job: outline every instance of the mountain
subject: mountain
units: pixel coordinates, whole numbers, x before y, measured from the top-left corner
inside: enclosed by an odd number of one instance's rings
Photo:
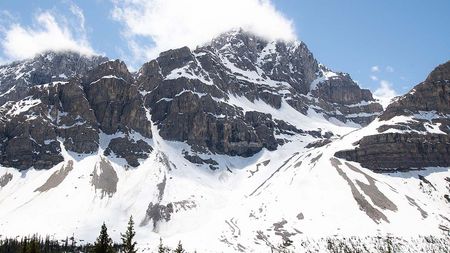
[[[287,108],[295,113],[323,115],[325,119],[351,124],[366,124],[381,113],[382,108],[372,97],[370,91],[359,88],[347,74],[332,72],[316,61],[303,43],[269,42],[241,31],[235,31],[223,35],[213,40],[210,45],[198,48],[193,53],[186,47],[162,53],[158,58],[144,65],[134,77],[121,61],[108,61],[98,64],[105,58],[97,57],[89,58],[68,54],[59,55],[54,53],[39,56],[32,60],[4,67],[5,98],[19,97],[2,105],[2,154],[0,164],[22,170],[31,168],[48,169],[63,161],[59,137],[68,151],[83,154],[95,153],[101,145],[100,135],[110,136],[119,133],[128,135],[115,138],[103,147],[105,155],[115,154],[134,167],[139,165],[138,159],[146,159],[152,148],[144,142],[129,136],[133,132],[147,138],[152,138],[150,123],[147,117],[151,110],[151,121],[157,125],[161,137],[167,140],[186,142],[195,150],[203,150],[218,154],[249,157],[264,149],[275,150],[289,139],[281,136],[300,134],[326,139],[334,134],[312,127],[296,128],[290,121],[288,114],[281,112],[279,116],[273,115],[272,111]],[[251,105],[255,102],[265,105],[268,109],[247,108],[246,103]],[[188,160],[200,162],[198,157],[187,154]],[[60,80],[61,76],[74,78]],[[211,168],[218,168],[213,161]]]
[[[155,59],[146,63],[134,74],[119,60],[110,61],[102,57],[86,57],[71,53],[46,53],[32,59],[0,67],[0,97],[6,97],[0,108],[0,227],[3,234],[11,236],[35,233],[50,234],[63,238],[73,234],[84,242],[94,241],[102,221],[106,222],[111,232],[121,231],[131,214],[136,219],[139,247],[148,251],[156,248],[160,237],[174,246],[180,239],[189,250],[201,252],[269,252],[292,239],[292,249],[325,252],[333,240],[341,238],[359,249],[379,250],[385,236],[389,236],[399,251],[449,250],[450,246],[444,235],[450,226],[449,192],[450,188],[450,171],[446,162],[449,146],[448,139],[448,63],[437,68],[424,82],[384,110],[368,90],[361,89],[348,74],[335,72],[319,64],[303,42],[268,41],[241,30],[235,30],[224,34],[193,50],[186,47],[163,52]],[[35,71],[51,78],[35,80]],[[61,62],[77,62],[60,68]],[[413,222],[415,227],[404,227]]]
[[[0,66],[0,106],[8,101],[16,101],[23,98],[30,86],[39,85],[56,81],[65,81],[76,76],[80,76],[84,75],[99,64],[109,59],[101,56],[86,56],[71,52],[60,53],[54,52],[47,52],[38,55],[32,59],[14,62],[8,65]]]
[[[336,156],[349,160],[358,162],[365,167],[378,170],[419,169],[426,167],[450,167],[450,161],[450,61],[434,69],[426,80],[413,88],[410,92],[400,97],[394,102],[388,106],[386,110],[370,128],[376,128],[373,134],[364,137],[355,144],[355,149],[338,152]]]

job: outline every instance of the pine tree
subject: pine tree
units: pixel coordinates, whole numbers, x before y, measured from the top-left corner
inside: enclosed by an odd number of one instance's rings
[[[68,250],[68,238],[67,235],[64,243],[64,249],[67,250]]]
[[[38,253],[40,252],[39,247],[39,241],[37,237],[35,236],[33,236],[30,240],[29,244],[28,242],[28,247],[27,252],[30,253]]]
[[[136,246],[137,242],[133,241],[135,234],[136,234],[134,230],[134,222],[132,216],[130,216],[127,229],[125,233],[126,234],[121,234],[122,244],[122,252],[125,253],[136,253],[137,251]]]
[[[75,238],[73,233],[72,237],[69,238],[71,242],[71,251],[75,251],[75,249],[76,243]]]
[[[96,241],[94,245],[94,253],[112,253],[114,252],[113,248],[113,244],[112,240],[109,236],[107,232],[107,228],[105,224],[104,222],[101,228],[100,234]]]
[[[158,253],[163,253],[167,252],[167,248],[163,246],[162,238],[160,238],[160,243],[158,249]]]
[[[185,250],[184,250],[182,245],[180,240],[177,247],[174,251],[176,253],[185,253]]]
[[[21,243],[22,245],[21,253],[27,253],[27,248],[28,248],[27,244],[28,246],[28,240],[26,236],[24,239],[23,238]]]

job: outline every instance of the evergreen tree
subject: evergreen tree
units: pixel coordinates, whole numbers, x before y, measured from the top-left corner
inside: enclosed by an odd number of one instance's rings
[[[176,253],[185,253],[185,250],[184,250],[182,245],[180,240],[177,247],[174,251]]]
[[[64,249],[67,250],[68,250],[68,238],[67,235],[64,243]]]
[[[164,248],[163,242],[161,237],[160,239],[160,243],[158,249],[158,253],[163,253],[167,252],[167,248],[165,246]]]
[[[36,236],[33,236],[30,240],[29,244],[28,242],[28,247],[27,252],[30,253],[38,253],[40,252],[39,247],[40,249],[39,240]]]
[[[70,246],[72,252],[73,251],[75,250],[76,242],[74,235],[73,233],[72,237],[69,238],[71,242],[71,248]]]
[[[127,229],[125,233],[126,234],[121,234],[122,244],[122,252],[125,253],[135,253],[137,252],[136,245],[137,243],[134,241],[133,240],[135,236],[134,223],[132,216],[130,216]]]
[[[28,240],[26,236],[24,239],[23,237],[21,244],[22,244],[22,248],[21,253],[27,253],[28,245],[27,247],[28,243]]]
[[[109,236],[107,232],[107,228],[105,224],[104,222],[101,228],[100,234],[96,241],[94,245],[94,253],[112,253],[114,252],[113,248],[113,244],[112,240]]]

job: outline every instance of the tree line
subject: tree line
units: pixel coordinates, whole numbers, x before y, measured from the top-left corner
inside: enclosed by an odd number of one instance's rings
[[[125,233],[121,234],[121,244],[114,243],[108,233],[107,227],[105,223],[102,224],[99,235],[94,244],[78,245],[77,244],[73,236],[64,240],[60,241],[50,238],[50,235],[43,238],[41,236],[35,235],[28,237],[0,239],[0,252],[3,253],[137,253],[138,250],[135,238],[136,233],[134,227],[134,222],[131,215]],[[186,253],[180,241],[175,249],[172,249],[162,244],[163,243],[161,238],[157,253]]]
[[[121,238],[120,243],[114,243],[109,234],[105,223],[102,224],[99,235],[94,244],[83,244],[77,245],[77,242],[73,236],[60,241],[53,239],[49,236],[43,237],[36,235],[20,238],[19,237],[2,239],[0,234],[0,253],[138,253],[138,244],[135,239],[136,233],[134,227],[134,222],[132,217],[130,217],[125,233],[121,233]],[[366,252],[389,253],[401,251],[402,244],[398,242],[394,242],[390,237],[385,238],[381,237],[374,241],[368,243],[373,244],[371,249],[368,249],[366,244],[359,238],[327,238],[325,247],[316,252],[345,253],[361,253]],[[447,240],[433,237],[424,237],[423,239],[428,249],[426,252],[450,252],[450,246]],[[272,253],[294,253],[293,241],[287,238],[283,240],[283,243],[277,246],[272,246],[270,249]],[[164,245],[161,238],[156,253],[187,253],[180,241],[174,250]],[[303,247],[308,248],[309,244],[301,243]],[[142,248],[139,252],[143,252]]]

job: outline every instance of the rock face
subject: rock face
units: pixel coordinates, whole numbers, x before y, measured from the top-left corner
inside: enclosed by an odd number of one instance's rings
[[[142,140],[135,141],[131,139],[119,137],[111,140],[109,144],[107,149],[105,150],[104,154],[108,156],[114,154],[118,157],[123,158],[127,161],[130,166],[136,167],[140,165],[138,159],[146,159],[152,151],[152,147],[146,142]]]
[[[68,175],[73,169],[73,160],[69,160],[66,164],[63,165],[61,169],[53,173],[42,186],[38,187],[34,192],[45,192],[57,187],[57,186],[61,184]]]
[[[441,134],[430,134],[426,135],[415,133],[383,133],[385,134],[373,135],[365,137],[359,141],[359,148],[349,151],[343,151],[336,153],[336,156],[350,160],[360,162],[362,166],[378,171],[403,170],[407,170],[412,168],[435,167],[439,166],[446,167],[450,165],[450,136]]]
[[[322,82],[313,93],[319,97],[329,102],[344,105],[348,105],[357,104],[363,101],[373,101],[372,93],[368,90],[359,88],[359,86],[351,79],[349,75],[345,74],[333,76],[327,80]]]
[[[95,166],[92,175],[91,185],[94,187],[96,191],[100,191],[101,198],[108,197],[106,196],[112,197],[117,190],[118,177],[116,172],[110,163],[103,158]]]
[[[377,103],[369,102],[374,100],[370,91],[366,89],[362,89],[352,80],[348,74],[330,75],[328,72],[328,79],[317,84],[316,88],[311,91],[312,96],[321,98],[326,102],[320,102],[320,106],[325,110],[325,114],[329,115],[330,117],[334,117],[344,122],[350,120],[360,125],[365,126],[376,118],[383,110],[382,106]],[[330,113],[334,111],[339,113]]]
[[[7,173],[3,174],[0,178],[0,188],[4,187],[13,179],[13,175],[9,173]]]
[[[145,218],[142,221],[140,225],[145,226],[152,222],[153,227],[153,231],[156,232],[159,230],[158,223],[170,221],[173,215],[183,210],[185,211],[191,209],[196,208],[197,204],[193,201],[187,200],[182,200],[184,201],[171,202],[164,205],[157,203],[150,203],[147,209]]]
[[[54,81],[40,85],[30,84],[21,95],[23,99],[7,102],[0,107],[0,164],[22,170],[32,167],[39,169],[48,169],[64,160],[61,154],[62,144],[66,150],[80,154],[91,154],[98,151],[100,134],[123,134],[128,144],[129,152],[143,149],[142,144],[131,139],[130,134],[136,133],[146,138],[151,138],[151,124],[147,118],[142,96],[133,85],[133,78],[122,61],[107,61],[87,72],[73,73],[74,77],[67,81]],[[131,161],[134,167],[140,164],[129,154],[123,154],[119,152],[123,147],[114,147],[123,143],[115,141],[109,144],[111,150],[118,150],[116,155]],[[68,54],[66,60],[60,60],[63,55],[53,58],[61,62],[69,61],[74,55]],[[151,152],[151,148],[144,145],[144,152]],[[27,62],[34,67],[36,63]]]
[[[99,67],[89,72],[83,81],[83,85],[86,97],[94,113],[100,129],[107,134],[113,134],[119,131],[128,132],[133,130],[148,138],[152,138],[151,129],[151,125],[146,116],[146,111],[143,105],[143,99],[141,95],[133,84],[134,80],[132,76],[123,62],[118,60],[114,61],[110,61],[100,65]]]
[[[141,92],[146,94],[146,105],[151,108],[152,121],[160,128],[160,135],[165,139],[177,141],[185,141],[194,147],[205,148],[214,153],[244,156],[250,156],[265,148],[273,150],[285,140],[276,137],[277,133],[286,132],[296,134],[303,132],[282,121],[273,120],[271,116],[263,113],[244,110],[238,100],[261,101],[276,109],[280,109],[283,103],[290,105],[299,111],[306,114],[309,108],[328,117],[333,117],[346,122],[350,120],[365,125],[382,112],[382,107],[374,101],[370,91],[361,89],[345,74],[332,72],[318,63],[303,43],[269,42],[241,31],[235,31],[223,35],[213,40],[210,44],[192,51],[185,47],[162,53],[157,59],[144,65],[139,72],[137,83]]]
[[[8,65],[0,66],[0,106],[8,101],[16,101],[22,99],[27,95],[27,91],[30,86],[39,85],[59,81],[66,81],[71,78],[85,75],[88,71],[93,69],[101,63],[109,59],[102,56],[86,56],[76,53],[68,51],[63,53],[49,52],[43,53],[32,59],[15,62]]]
[[[184,157],[194,157],[199,153],[249,157],[264,149],[274,150],[288,141],[287,136],[308,135],[321,139],[331,138],[331,133],[322,133],[322,129],[305,131],[255,108],[247,108],[245,103],[259,103],[274,110],[281,110],[289,107],[304,114],[313,112],[320,113],[326,118],[366,125],[383,110],[367,90],[360,89],[347,74],[333,72],[317,62],[303,42],[270,42],[242,31],[233,31],[215,38],[212,42],[193,51],[185,47],[164,52],[156,59],[144,64],[137,73],[131,74],[124,63],[118,60],[110,61],[103,57],[88,57],[73,53],[45,53],[33,59],[0,67],[0,164],[24,170],[33,167],[37,169],[48,169],[63,161],[62,150],[68,150],[70,155],[92,154],[104,149],[103,155],[124,159],[131,167],[139,166],[139,160],[148,158],[151,151],[152,123],[158,128],[160,137],[167,140],[184,142],[190,145],[194,153]]]
[[[450,166],[450,70],[450,61],[437,67],[428,77],[425,81],[415,87],[407,94],[399,98],[387,107],[386,111],[380,116],[380,125],[377,130],[379,134],[364,137],[356,144],[360,146],[353,150],[346,150],[338,152],[334,155],[348,160],[360,162],[364,166],[371,169],[381,171],[403,169],[415,169],[424,167],[439,166],[445,167]],[[407,117],[409,120],[397,120],[399,116]]]
[[[171,216],[174,211],[173,205],[174,204],[170,203],[166,205],[161,205],[157,203],[156,204],[150,203],[146,212],[146,217],[141,224],[141,226],[149,225],[148,224],[151,220],[153,224],[152,224],[154,228],[156,228],[159,221],[169,221],[171,218]]]
[[[450,114],[450,61],[439,66],[434,70],[430,74],[425,81],[415,87],[408,93],[387,107],[386,110],[380,118],[383,120],[388,120],[396,116],[401,115],[409,116],[422,111],[435,112],[442,115]]]

